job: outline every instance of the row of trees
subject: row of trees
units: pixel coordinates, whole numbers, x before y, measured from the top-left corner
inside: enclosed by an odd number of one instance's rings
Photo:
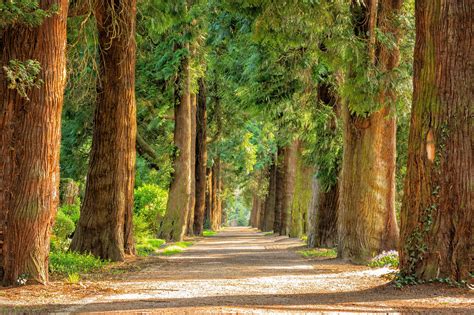
[[[117,261],[134,252],[133,203],[135,182],[155,169],[165,178],[161,184],[170,190],[165,215],[159,219],[158,236],[167,240],[181,240],[184,235],[200,235],[205,225],[218,230],[225,214],[223,210],[241,188],[253,203],[251,225],[285,235],[298,236],[307,233],[310,246],[338,246],[339,256],[360,263],[385,249],[400,248],[402,274],[425,279],[436,277],[466,279],[471,271],[472,249],[472,138],[469,133],[473,93],[471,45],[474,7],[467,1],[416,1],[416,7],[401,0],[357,1],[295,1],[291,5],[266,1],[144,1],[128,0],[109,0],[100,2],[49,0],[34,1],[27,0],[1,3],[1,111],[0,207],[3,283],[12,285],[22,274],[42,283],[47,281],[50,231],[58,205],[59,159],[61,135],[61,113],[68,74],[67,102],[77,90],[94,103],[93,128],[82,127],[72,132],[75,140],[84,132],[91,143],[88,159],[79,159],[79,164],[89,163],[71,172],[63,159],[73,160],[76,151],[62,147],[61,170],[70,174],[88,170],[79,219],[70,249]],[[411,95],[410,11],[416,15],[413,100],[407,156],[403,149],[403,133],[396,131]],[[85,72],[96,69],[92,86],[88,76],[66,69],[66,60],[74,65],[83,60],[90,45],[95,53]],[[396,200],[403,178],[396,171],[407,165],[403,197],[400,243],[396,214]],[[67,29],[68,23],[81,29],[93,20],[85,45],[69,45],[74,27]],[[62,118],[68,131],[88,112],[85,107]],[[71,140],[63,134],[63,142]]]

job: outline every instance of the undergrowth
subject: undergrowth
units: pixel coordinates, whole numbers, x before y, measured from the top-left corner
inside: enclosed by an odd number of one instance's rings
[[[306,258],[313,258],[317,257],[330,258],[335,258],[337,257],[337,253],[335,249],[319,248],[315,248],[317,249],[310,249],[298,251],[299,254]]]

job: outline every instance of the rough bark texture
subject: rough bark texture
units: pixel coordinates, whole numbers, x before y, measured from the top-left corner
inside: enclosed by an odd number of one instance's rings
[[[206,202],[205,207],[204,224],[204,228],[209,230],[210,226],[211,210],[213,206],[213,193],[212,188],[213,190],[212,181],[212,168],[207,168],[206,171],[206,177],[207,175],[206,184]]]
[[[473,135],[472,120],[474,104],[474,20],[474,2],[466,0],[453,1],[439,0],[418,0],[416,4],[416,32],[414,90],[410,131],[407,174],[401,216],[401,235],[400,258],[401,273],[422,279],[443,278],[448,277],[457,281],[470,279],[469,273],[474,272],[474,191],[472,185],[474,176],[473,159]]]
[[[306,234],[307,220],[308,209],[310,205],[312,193],[311,184],[312,177],[314,173],[314,169],[304,164],[302,153],[303,148],[301,143],[298,143],[297,149],[296,174],[294,196],[291,209],[291,220],[290,237],[300,238],[304,234]]]
[[[310,249],[316,247],[316,218],[317,214],[319,193],[320,187],[317,179],[315,175],[313,175],[311,183],[311,201],[308,210],[308,218],[307,231],[308,229],[307,238],[307,245]]]
[[[84,199],[81,209],[81,213],[71,245],[71,250],[86,253],[91,253],[96,256],[114,261],[122,261],[125,254],[134,254],[132,214],[135,173],[136,143],[136,108],[134,88],[135,84],[135,57],[136,47],[134,35],[135,29],[136,0],[115,0],[98,3],[95,12],[99,35],[100,79],[98,85],[97,102],[94,117],[94,130]],[[115,28],[114,19],[119,19],[120,32]]]
[[[207,130],[206,89],[204,79],[199,79],[199,92],[197,102],[196,125],[196,147],[195,184],[195,199],[194,222],[194,235],[202,235],[204,223],[206,196],[206,178],[207,156]]]
[[[290,225],[291,211],[295,189],[297,153],[298,141],[294,141],[285,148],[284,162],[284,194],[281,211],[281,222],[280,235],[289,235],[290,231]]]
[[[191,192],[189,200],[189,209],[187,227],[187,235],[194,235],[194,215],[196,200],[196,124],[197,116],[196,118],[197,110],[197,98],[195,94],[191,94],[191,152],[190,156],[191,160]]]
[[[221,224],[222,216],[222,206],[220,194],[221,192],[221,180],[220,176],[221,170],[221,166],[220,159],[216,158],[213,165],[212,170],[212,205],[210,213],[210,226],[211,230],[216,231],[220,228]]]
[[[179,75],[178,85],[176,88],[175,119],[174,142],[177,150],[174,162],[174,171],[168,198],[166,213],[161,223],[159,236],[166,240],[181,241],[186,231],[187,221],[189,210],[191,191],[191,112],[190,85],[189,59],[186,57],[182,59]]]
[[[29,59],[37,60],[42,68],[39,75],[43,82],[38,88],[33,88],[27,92],[29,100],[19,95],[17,91],[7,87],[8,83],[2,68],[0,72],[0,138],[0,224],[1,255],[0,260],[4,284],[9,285],[14,284],[20,275],[27,274],[32,281],[43,283],[48,281],[48,263],[50,232],[59,202],[59,162],[61,115],[64,89],[66,80],[65,74],[66,24],[68,1],[41,0],[40,7],[45,9],[58,4],[58,13],[44,20],[39,27],[30,27],[17,25],[3,29],[0,35],[2,41],[1,66],[6,66],[10,60],[25,61]]]
[[[320,189],[318,193],[319,195],[315,205],[316,209],[316,219],[315,234],[314,247],[332,248],[336,246],[338,238],[337,235],[337,220],[338,198],[339,192],[337,184],[326,191]]]
[[[260,230],[265,231],[271,231],[273,228],[275,215],[276,195],[277,173],[277,167],[276,163],[277,157],[274,157],[273,162],[269,169],[268,173],[269,181],[269,185],[268,192],[263,205],[261,212],[259,226]]]
[[[342,113],[344,124],[344,151],[340,185],[340,193],[338,213],[338,254],[341,258],[350,260],[356,263],[364,263],[383,250],[393,249],[397,248],[398,230],[395,213],[395,147],[396,122],[387,100],[394,97],[390,89],[382,93],[379,97],[382,108],[365,118],[349,114],[347,101],[343,106]],[[377,27],[383,32],[388,32],[398,38],[398,32],[390,21],[401,5],[401,0],[372,1],[365,7],[367,15],[363,23],[370,23],[375,17],[367,12],[378,12]],[[377,45],[377,66],[382,70],[391,70],[398,64],[398,48],[390,50],[382,45]],[[376,30],[369,28],[368,33],[372,36]],[[372,6],[377,6],[376,10],[372,10]]]

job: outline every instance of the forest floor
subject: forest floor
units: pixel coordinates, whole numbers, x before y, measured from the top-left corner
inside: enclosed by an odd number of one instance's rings
[[[405,313],[457,313],[474,314],[474,291],[433,284],[408,287],[397,289],[389,282],[387,275],[391,271],[385,268],[375,269],[363,266],[355,266],[336,259],[318,258],[304,258],[296,252],[304,248],[301,240],[265,234],[249,228],[226,228],[215,236],[202,238],[184,252],[175,256],[165,257],[158,256],[127,262],[122,268],[114,269],[105,274],[86,277],[79,284],[69,284],[62,281],[54,281],[48,286],[27,286],[0,290],[0,311],[31,311],[65,313],[90,312],[184,314],[207,313],[215,314],[318,313],[326,312]]]

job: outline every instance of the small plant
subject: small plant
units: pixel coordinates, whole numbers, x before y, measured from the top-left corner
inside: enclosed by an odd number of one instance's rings
[[[399,256],[397,251],[391,250],[393,251],[384,251],[380,254],[373,258],[368,265],[370,267],[387,267],[396,269],[399,265]]]
[[[66,275],[76,273],[87,273],[100,270],[107,265],[110,261],[105,261],[98,258],[90,254],[81,254],[73,252],[50,252],[50,259],[49,268],[51,273]]]
[[[79,283],[80,279],[80,275],[77,273],[69,273],[68,276],[67,282],[71,284],[75,284]]]
[[[217,232],[210,230],[204,230],[203,232],[203,236],[205,237],[209,237],[214,236],[218,233]]]
[[[302,235],[301,238],[302,241],[307,242],[307,235]]]
[[[298,251],[299,254],[306,258],[313,258],[317,257],[328,258],[335,258],[337,257],[337,253],[335,249],[319,248],[315,248],[317,249],[311,249]]]
[[[179,246],[172,245],[167,247],[161,252],[161,255],[166,256],[170,256],[175,254],[180,253],[183,251],[183,248]]]

